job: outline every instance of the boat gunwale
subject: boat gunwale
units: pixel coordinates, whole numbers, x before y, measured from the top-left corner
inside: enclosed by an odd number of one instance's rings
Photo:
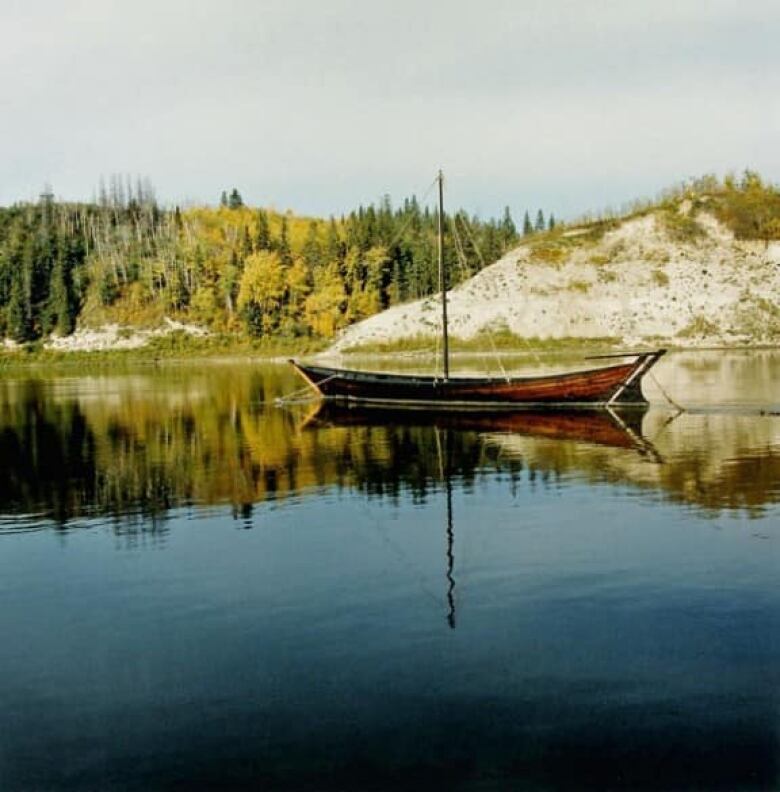
[[[302,364],[293,359],[288,361],[303,374],[313,387],[318,388],[318,383],[310,379],[310,374],[320,375],[331,380],[338,379],[355,382],[355,381],[426,386],[436,386],[440,388],[462,385],[470,386],[476,384],[505,385],[542,384],[546,382],[559,382],[582,377],[611,373],[619,369],[630,367],[634,369],[640,366],[649,358],[662,356],[666,350],[656,350],[643,353],[629,353],[625,356],[635,356],[636,360],[612,365],[561,373],[516,377],[451,377],[445,378],[435,375],[411,375],[333,368],[325,366]]]

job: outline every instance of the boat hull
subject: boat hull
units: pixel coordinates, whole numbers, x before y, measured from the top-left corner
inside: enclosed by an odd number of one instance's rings
[[[458,377],[445,380],[428,376],[413,376],[349,370],[307,365],[290,361],[313,389],[323,398],[370,405],[419,406],[440,409],[455,409],[516,408],[520,406],[582,406],[636,404],[648,404],[641,391],[641,379],[666,350],[638,354],[633,361],[583,371],[545,376],[496,379]]]

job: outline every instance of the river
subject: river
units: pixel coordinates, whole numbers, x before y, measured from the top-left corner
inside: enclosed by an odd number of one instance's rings
[[[529,413],[495,419],[323,410],[310,403],[275,403],[301,386],[288,366],[247,362],[151,365],[120,373],[5,372],[0,378],[0,782],[2,790],[257,788],[280,789],[549,788],[769,789],[780,783],[780,351],[672,353],[660,362],[646,385],[650,409],[615,413]]]

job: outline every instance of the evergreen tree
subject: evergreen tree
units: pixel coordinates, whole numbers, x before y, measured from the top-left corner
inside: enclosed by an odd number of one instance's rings
[[[325,246],[325,257],[328,262],[342,262],[344,257],[344,246],[341,239],[335,219],[331,217],[329,223]]]
[[[241,258],[244,259],[253,252],[253,245],[248,225],[244,227],[241,245]]]
[[[100,277],[99,286],[99,298],[102,305],[107,306],[112,304],[117,298],[119,293],[119,289],[115,279],[109,270],[105,270]]]
[[[495,261],[501,256],[502,252],[501,236],[499,230],[493,221],[485,225],[483,237],[482,248],[489,262]],[[449,272],[452,273],[452,268],[448,268]]]
[[[190,296],[183,270],[177,261],[173,266],[167,279],[167,297],[170,307],[177,311],[182,310],[189,305]]]
[[[251,337],[258,338],[263,335],[263,313],[261,308],[256,302],[249,302],[241,309],[241,313],[247,332]]]
[[[288,224],[287,217],[283,215],[279,239],[276,246],[282,265],[286,267],[292,265],[292,254],[288,236]]]
[[[51,323],[60,335],[68,335],[74,330],[74,316],[72,308],[71,291],[69,282],[70,274],[67,270],[67,263],[64,256],[59,256],[52,272],[50,295],[50,301]]]
[[[517,235],[516,227],[510,213],[510,208],[506,205],[501,224],[501,231],[502,245],[504,250],[508,249],[516,241]]]
[[[227,192],[223,190],[220,197],[220,206],[224,208],[228,208],[228,199]]]
[[[376,240],[379,244],[388,245],[392,242],[394,236],[392,203],[389,195],[384,195],[376,216]]]
[[[419,232],[421,224],[421,215],[419,205],[417,198],[413,195],[409,202],[409,212],[411,216],[411,223],[410,227],[413,232]]]
[[[238,190],[234,187],[231,192],[228,199],[228,207],[231,209],[236,209],[240,208],[244,205],[243,200]]]
[[[523,235],[527,236],[533,233],[533,227],[530,219],[529,212],[526,210],[524,214],[523,225]]]
[[[393,266],[393,272],[388,294],[390,305],[395,305],[403,301],[405,297],[404,288],[401,272],[401,262],[395,259]]]
[[[545,230],[545,222],[543,212],[541,209],[539,209],[536,217],[535,230],[537,232]]]
[[[548,230],[552,230],[556,227],[556,222],[553,214],[551,213],[548,220]]]
[[[14,279],[12,284],[7,316],[8,333],[11,339],[18,342],[23,342],[33,339],[32,326],[29,302],[29,296],[26,291],[23,275]]]
[[[257,250],[270,250],[272,246],[270,230],[267,214],[263,209],[257,210],[255,230],[255,245]]]
[[[308,228],[306,240],[305,240],[302,253],[305,264],[312,270],[321,264],[322,252],[318,236],[317,222],[311,221]]]

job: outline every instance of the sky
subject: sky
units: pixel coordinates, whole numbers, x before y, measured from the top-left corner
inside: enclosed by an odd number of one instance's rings
[[[771,181],[780,181],[780,8],[778,0],[543,0],[413,0],[209,0],[0,0],[0,205],[34,199],[48,182],[58,197],[88,201],[102,178],[117,173],[150,178],[164,204],[216,204],[223,189],[237,187],[247,203],[317,215],[339,214],[388,195],[396,202],[413,193],[423,195],[440,167],[445,171],[447,203],[489,218],[509,206],[516,218],[539,207],[564,219],[619,206],[695,176],[754,168]]]

